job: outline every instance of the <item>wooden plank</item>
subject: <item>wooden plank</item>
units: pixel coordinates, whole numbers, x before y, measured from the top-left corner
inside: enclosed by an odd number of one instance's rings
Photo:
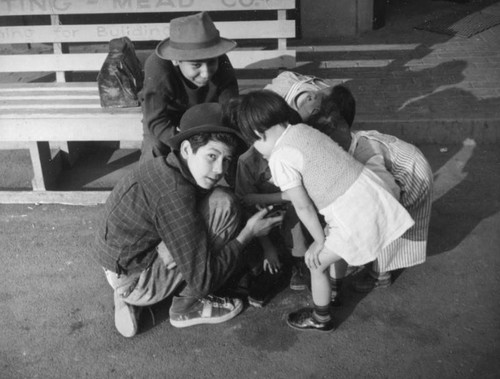
[[[21,55],[0,55],[0,72],[43,72],[66,71],[99,71],[107,55],[106,53],[84,53],[80,54],[43,54]],[[246,68],[250,69],[273,68],[282,67],[291,68],[295,67],[296,58],[296,52],[293,50],[238,50],[227,53],[234,67],[238,69]]]
[[[96,118],[82,117],[65,118],[63,117],[39,119],[39,118],[28,119],[24,118],[12,119],[1,118],[1,126],[0,141],[109,141],[126,140],[133,141],[143,140],[143,129],[141,121],[142,117],[142,113],[135,113],[133,118],[125,119],[121,117]],[[58,127],[54,126],[56,122]]]
[[[57,156],[52,157],[50,147],[48,142],[36,141],[28,143],[34,175],[32,182],[33,190],[39,191],[43,191],[47,189],[52,189],[62,168],[62,163],[60,157],[56,155]]]
[[[0,1],[0,14],[4,16],[29,15],[47,15],[56,14],[60,15],[69,14],[138,13],[179,12],[222,11],[243,11],[289,9],[295,9],[295,0],[178,0],[66,0],[62,1],[52,0],[10,0],[6,1]]]
[[[29,93],[39,94],[42,96],[54,93],[59,94],[83,93],[98,94],[97,82],[68,82],[64,83],[46,82],[33,82],[25,83],[17,82],[15,83],[0,83],[0,93],[7,96],[12,93],[16,94]],[[238,83],[240,87],[244,87],[258,83],[263,87],[271,82],[271,79],[255,78],[249,79],[238,79]]]
[[[91,206],[105,203],[111,191],[0,191],[0,204],[57,204],[78,205]]]
[[[169,23],[151,23],[149,24],[115,24],[71,25],[48,25],[16,26],[0,27],[0,44],[31,43],[50,43],[109,42],[110,39],[127,36],[134,41],[159,41],[169,36]],[[295,38],[295,20],[282,20],[254,21],[241,21],[219,22],[215,23],[222,37],[233,39],[262,39]]]

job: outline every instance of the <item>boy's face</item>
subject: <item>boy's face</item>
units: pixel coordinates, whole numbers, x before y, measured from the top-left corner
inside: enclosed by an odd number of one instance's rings
[[[186,161],[190,171],[197,184],[204,189],[211,189],[221,180],[228,168],[233,157],[233,148],[222,142],[210,140],[206,145],[202,146],[194,153],[188,140],[186,140],[181,143],[180,151],[182,156]]]
[[[218,58],[213,58],[207,60],[185,61],[174,61],[174,64],[178,65],[181,72],[186,79],[198,87],[202,87],[208,84],[208,82],[213,76],[216,72],[218,68]]]
[[[298,112],[304,122],[307,122],[311,116],[315,113],[319,111],[322,99],[330,94],[333,88],[334,87],[328,87],[318,91],[312,91],[308,92],[300,98],[299,98],[297,102]]]

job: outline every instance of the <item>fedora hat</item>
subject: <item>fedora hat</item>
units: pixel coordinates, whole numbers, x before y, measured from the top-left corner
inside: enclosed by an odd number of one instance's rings
[[[160,58],[170,60],[199,60],[215,58],[224,54],[236,47],[236,42],[231,40],[220,37],[220,34],[207,12],[202,12],[193,15],[172,19],[170,23],[170,37],[160,42],[156,48],[156,53]]]
[[[194,106],[188,109],[181,118],[179,128],[179,133],[170,138],[167,142],[170,147],[174,150],[178,150],[180,146],[181,142],[199,133],[229,133],[238,137],[240,144],[243,142],[243,138],[237,130],[224,126],[222,120],[222,106],[218,103],[203,103]]]

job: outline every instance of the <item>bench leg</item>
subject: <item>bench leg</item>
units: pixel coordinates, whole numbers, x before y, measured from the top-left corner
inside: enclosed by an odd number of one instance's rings
[[[53,149],[60,149],[62,156],[62,164],[67,168],[71,168],[75,163],[82,153],[86,148],[86,142],[74,141],[60,141],[56,142],[51,142],[50,145]]]
[[[29,148],[34,174],[32,181],[33,190],[38,191],[43,191],[53,189],[57,180],[58,175],[61,173],[62,166],[60,154],[56,154],[53,158],[51,152],[50,147],[48,142],[43,142],[38,141],[34,142],[29,142]]]

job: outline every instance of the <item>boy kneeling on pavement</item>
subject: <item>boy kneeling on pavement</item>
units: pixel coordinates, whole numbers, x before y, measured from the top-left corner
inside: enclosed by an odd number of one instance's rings
[[[115,325],[121,335],[132,338],[138,331],[139,310],[171,296],[170,323],[178,328],[201,324],[221,323],[235,317],[243,308],[242,301],[236,298],[223,298],[212,295],[233,275],[241,271],[246,266],[246,246],[253,238],[265,235],[282,221],[282,216],[266,218],[267,208],[258,212],[242,227],[243,214],[234,195],[226,188],[216,185],[222,179],[241,140],[237,131],[222,125],[222,112],[219,103],[204,103],[191,108],[181,117],[179,133],[168,140],[172,151],[165,157],[159,157],[141,164],[117,184],[108,198],[96,237],[94,255],[97,261],[104,269],[106,277],[114,291]]]

